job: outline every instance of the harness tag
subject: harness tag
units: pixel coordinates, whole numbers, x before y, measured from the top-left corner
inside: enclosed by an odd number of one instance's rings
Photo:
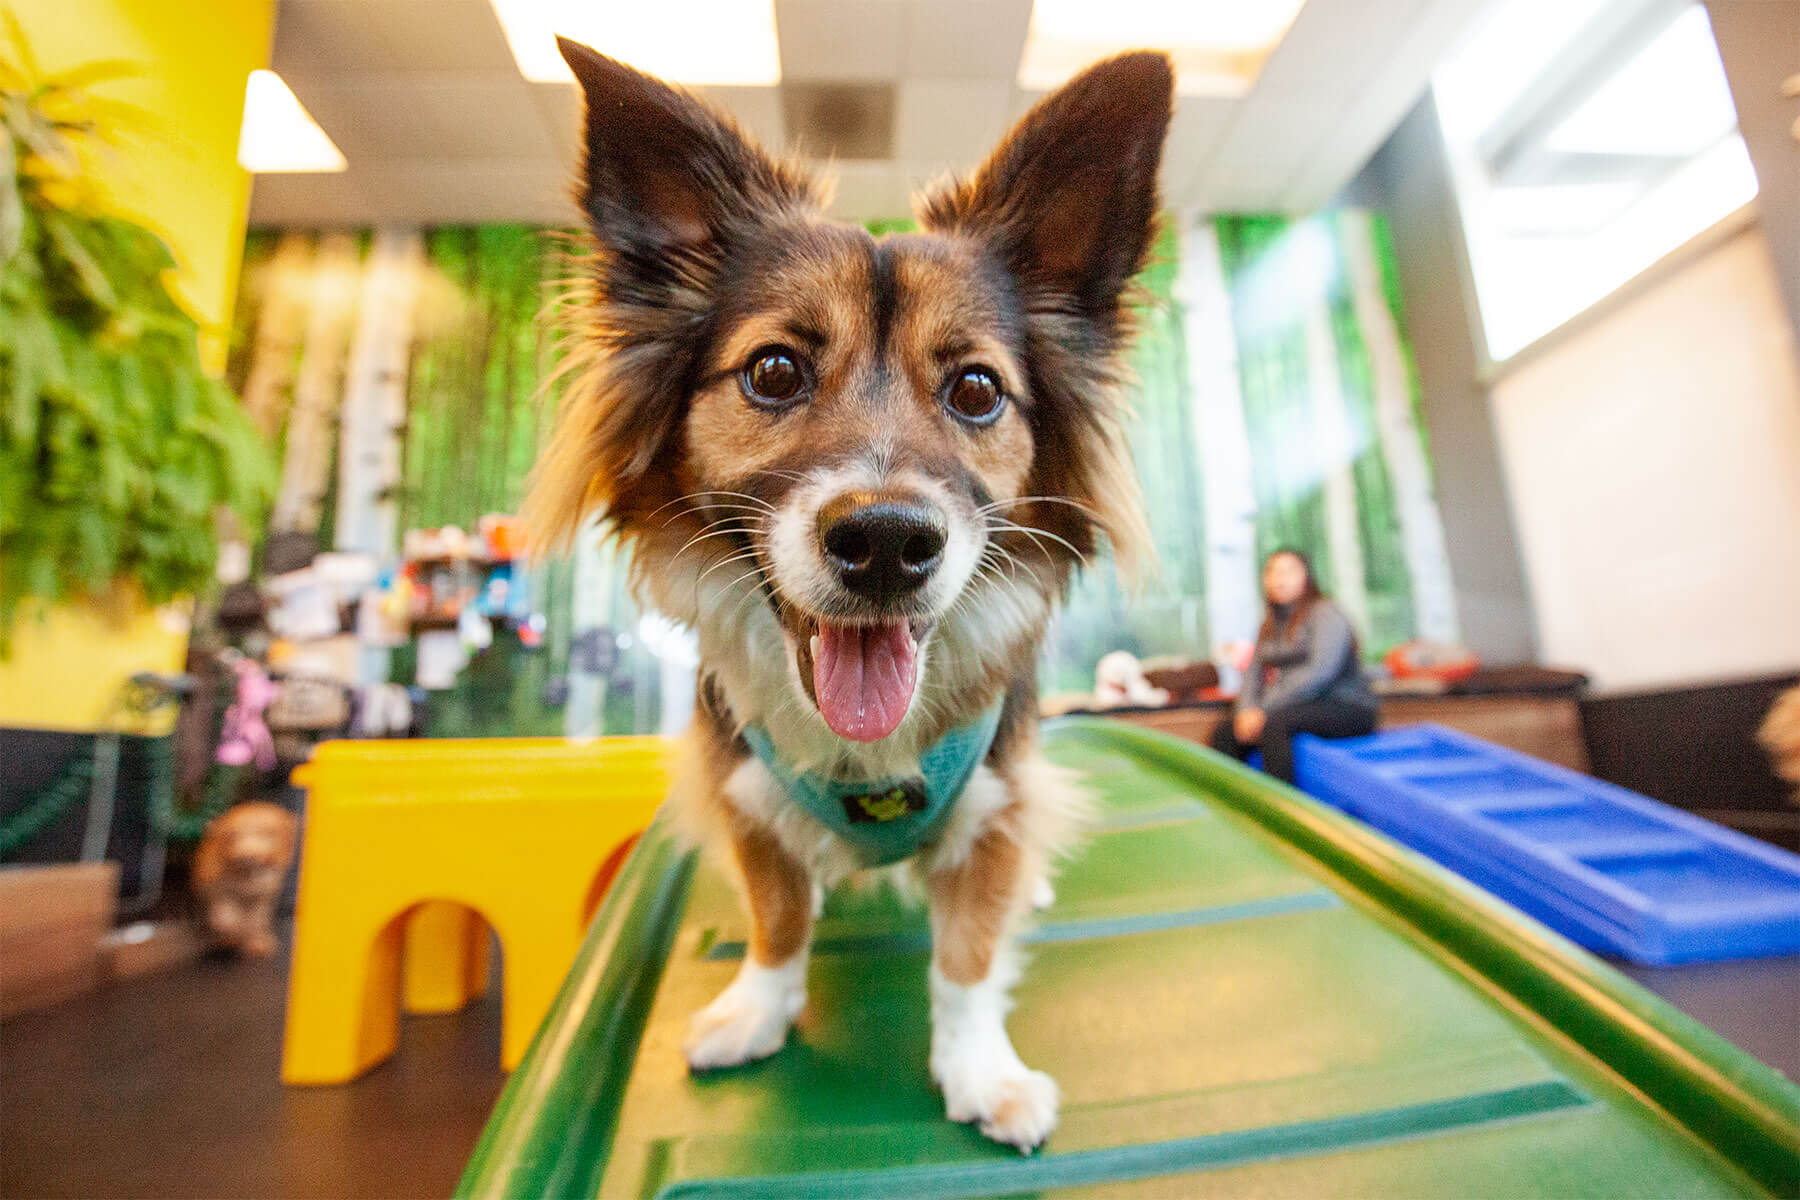
[[[884,823],[908,817],[925,811],[928,805],[923,779],[914,778],[897,783],[875,792],[842,795],[841,802],[847,818],[851,823]]]

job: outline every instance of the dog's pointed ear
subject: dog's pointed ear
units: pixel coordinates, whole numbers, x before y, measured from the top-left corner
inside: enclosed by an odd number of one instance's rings
[[[1035,106],[972,177],[954,182],[923,199],[918,212],[923,225],[939,231],[961,231],[989,238],[1008,265],[1024,279],[1072,297],[1080,309],[1094,315],[1114,309],[1125,285],[1142,265],[1153,235],[1157,201],[1156,177],[1173,101],[1174,76],[1167,56],[1146,51],[1124,54],[1091,67]]]
[[[818,206],[813,184],[794,168],[778,163],[749,141],[733,124],[690,95],[567,38],[558,37],[559,49],[583,90],[585,99],[584,162],[578,184],[578,199],[598,240],[610,251],[650,259],[670,251],[703,249],[724,239],[735,225],[792,205]]]

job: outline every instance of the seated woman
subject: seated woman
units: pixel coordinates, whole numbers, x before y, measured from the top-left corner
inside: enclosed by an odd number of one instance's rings
[[[1361,671],[1355,633],[1345,615],[1318,588],[1309,561],[1297,550],[1283,549],[1270,553],[1261,570],[1267,611],[1230,720],[1220,722],[1209,741],[1213,748],[1243,760],[1260,747],[1265,771],[1288,783],[1294,782],[1292,739],[1299,732],[1339,738],[1370,734],[1376,729],[1377,701]]]

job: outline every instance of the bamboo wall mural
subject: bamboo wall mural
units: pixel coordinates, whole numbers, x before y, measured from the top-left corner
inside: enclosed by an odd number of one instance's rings
[[[547,425],[548,406],[537,403],[538,389],[553,363],[555,334],[536,319],[547,300],[547,285],[565,273],[556,235],[514,224],[431,230],[425,238],[435,308],[414,357],[410,384],[402,517],[404,527],[470,523],[482,512],[514,510]]]
[[[303,336],[285,427],[282,481],[270,522],[272,532],[317,529],[330,488],[331,467],[345,356],[356,305],[360,251],[354,236],[339,232],[321,236],[306,275],[309,286]]]
[[[422,241],[416,229],[381,229],[374,234],[365,265],[355,337],[350,347],[338,428],[334,546],[340,550],[385,551],[399,542],[398,499],[403,493],[399,442],[407,421],[409,365],[423,279]]]
[[[348,383],[403,388],[395,522],[399,528],[474,524],[482,514],[516,508],[549,416],[537,393],[554,360],[555,335],[538,320],[548,284],[566,272],[557,233],[518,225],[499,224],[365,235],[255,232],[247,247],[230,378],[253,398],[253,414],[283,434],[290,466],[284,476],[279,528],[315,530],[337,502],[333,461]],[[360,377],[352,368],[353,334],[365,365]]]
[[[1146,272],[1134,447],[1164,573],[1131,597],[1105,567],[1078,583],[1050,644],[1043,676],[1047,690],[1087,690],[1097,658],[1113,649],[1206,658],[1226,642],[1252,638],[1261,613],[1258,569],[1261,558],[1280,545],[1302,549],[1352,618],[1371,657],[1412,636],[1456,639],[1454,602],[1408,351],[1400,335],[1398,290],[1385,228],[1377,214],[1349,209],[1297,221],[1275,216],[1186,216],[1172,220],[1176,233],[1158,245],[1158,264]]]
[[[1368,210],[1347,210],[1338,217],[1351,310],[1349,328],[1362,330],[1367,356],[1367,385],[1373,402],[1376,432],[1392,487],[1404,559],[1409,565],[1415,630],[1420,637],[1454,643],[1460,636],[1443,529],[1433,490],[1431,468],[1417,411],[1417,382],[1399,327],[1400,297],[1387,228]]]
[[[1206,657],[1227,641],[1250,638],[1260,617],[1259,558],[1280,544],[1304,549],[1357,625],[1371,657],[1414,635],[1454,641],[1457,621],[1408,349],[1402,339],[1392,253],[1379,216],[1351,209],[1299,221],[1259,216],[1173,218],[1143,279],[1132,442],[1162,568],[1134,593],[1105,566],[1077,582],[1047,647],[1042,680],[1046,690],[1088,690],[1096,660],[1110,650]],[[362,234],[256,233],[248,246],[231,375],[259,422],[282,436],[287,466],[276,527],[320,530],[343,547],[393,541],[402,528],[473,523],[484,513],[515,509],[551,415],[538,390],[555,365],[555,335],[538,316],[566,267],[559,234],[512,224]],[[597,622],[627,632],[639,621],[614,555],[592,548],[579,562],[544,572],[550,670],[564,670],[583,631]],[[571,685],[573,729],[624,732],[656,720],[656,667],[635,650],[623,669],[636,686]]]
[[[1179,268],[1172,300],[1181,308],[1189,369],[1185,385],[1203,468],[1199,471],[1203,487],[1203,524],[1205,533],[1207,630],[1221,630],[1220,642],[1234,631],[1254,629],[1262,609],[1257,584],[1256,527],[1257,507],[1236,342],[1231,317],[1231,297],[1223,271],[1217,227],[1211,221],[1184,222],[1179,229]]]

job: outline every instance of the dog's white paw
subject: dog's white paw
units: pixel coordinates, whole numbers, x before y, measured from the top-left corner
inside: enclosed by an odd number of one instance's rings
[[[1034,886],[1032,897],[1032,907],[1039,911],[1047,910],[1055,904],[1056,894],[1053,886],[1048,878],[1040,877]]]
[[[947,1056],[941,1060],[934,1054],[933,1073],[943,1090],[947,1117],[952,1121],[974,1123],[986,1137],[1029,1154],[1045,1142],[1057,1123],[1059,1090],[1053,1079],[1043,1072],[1030,1069],[1009,1053],[1010,1062]]]
[[[987,979],[970,987],[952,983],[934,966],[931,973],[932,1012],[931,1075],[943,1092],[947,1117],[953,1121],[975,1123],[985,1136],[1029,1154],[1046,1140],[1056,1125],[1060,1090],[1050,1075],[1028,1068],[1018,1056],[1005,1030],[1006,988],[1016,972],[1009,956],[1003,956]]]
[[[762,966],[747,958],[734,981],[708,1006],[692,1018],[683,1050],[691,1069],[698,1071],[730,1067],[768,1057],[783,1047],[790,1027],[806,1004],[804,955],[775,969]]]

